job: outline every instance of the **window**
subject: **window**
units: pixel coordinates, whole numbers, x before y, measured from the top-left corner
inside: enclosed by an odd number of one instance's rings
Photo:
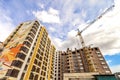
[[[34,28],[30,31],[33,32],[35,34],[36,34],[36,30]]]
[[[83,67],[80,67],[80,69],[83,69]]]
[[[42,56],[41,55],[39,59],[42,60]]]
[[[105,62],[101,62],[101,64],[105,64]]]
[[[99,58],[99,60],[105,60],[103,58]]]
[[[27,62],[29,63],[30,62],[30,58],[28,58]]]
[[[25,73],[22,73],[22,76],[20,80],[23,80]]]
[[[14,60],[11,65],[11,66],[15,66],[16,67],[21,68],[21,67],[23,63],[24,62],[22,62],[18,60]]]
[[[41,62],[39,60],[38,65],[39,66],[41,66]]]
[[[98,50],[98,48],[95,48],[95,50]]]
[[[17,57],[23,60],[25,59],[26,55],[22,53],[18,53],[17,56]]]
[[[26,65],[24,69],[25,70],[27,70],[28,65]]]
[[[107,66],[103,66],[103,68],[109,68]]]
[[[35,58],[34,63],[37,64],[37,60]]]
[[[110,73],[111,72],[107,70],[106,73]]]
[[[32,71],[35,71],[36,69],[36,68],[33,64]]]
[[[8,72],[7,70],[6,76],[10,76],[12,72],[12,69],[8,69]]]
[[[39,73],[40,72],[40,68],[36,68],[38,69],[35,71]]]
[[[42,57],[43,56],[43,52],[41,52]]]
[[[42,80],[42,77],[40,77],[40,80]]]
[[[98,54],[98,57],[101,57],[101,54]]]
[[[25,38],[32,43],[33,39],[30,37]]]
[[[41,71],[41,75],[43,75],[43,71]]]
[[[38,54],[36,56],[39,60],[39,54]]]
[[[81,62],[80,65],[83,65]]]
[[[38,80],[38,75],[35,75],[35,76],[34,80]]]
[[[37,26],[35,25],[34,24],[33,29],[35,29],[37,32]]]
[[[28,48],[27,48],[24,46],[22,46],[20,50],[21,50],[26,53],[28,53]]]
[[[19,72],[19,70],[15,69],[9,69],[7,73],[6,72],[6,76],[17,77]]]
[[[44,72],[43,76],[47,75],[46,74],[46,72]]]
[[[27,41],[23,41],[25,42],[23,44],[30,48],[31,44]]]
[[[32,79],[33,80],[34,76],[35,75],[31,72],[29,79]]]
[[[82,57],[78,56],[76,57],[80,59]]]
[[[45,80],[45,78],[42,79]]]
[[[98,51],[95,52],[98,54],[100,54],[100,52]]]

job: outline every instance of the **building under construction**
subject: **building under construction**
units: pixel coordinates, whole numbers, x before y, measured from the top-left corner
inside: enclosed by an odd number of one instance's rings
[[[73,51],[74,50],[66,49],[68,50],[64,52],[60,51],[57,52],[56,57],[58,57],[58,61],[57,59],[56,62],[55,67],[57,71],[55,72],[58,72],[54,75],[56,76],[54,80],[63,80],[64,76],[64,73],[85,73],[94,72],[98,74],[111,74],[111,72],[108,65],[107,64],[99,48],[97,47],[93,47],[95,48],[89,48],[88,47],[89,55],[85,54],[83,49],[76,49]],[[85,80],[87,80],[86,78]]]
[[[84,27],[83,31],[82,29],[80,32],[78,28],[78,32],[77,34],[79,37],[82,48],[80,49],[70,50],[68,47],[67,51],[63,52],[62,51],[58,51],[55,56],[57,57],[55,61],[56,61],[54,66],[55,72],[54,70],[55,74],[53,75],[55,75],[54,80],[63,80],[64,77],[64,80],[81,80],[83,79],[84,80],[96,80],[91,78],[94,78],[93,75],[108,75],[112,74],[102,54],[99,48],[97,47],[93,47],[93,48],[86,46],[83,38],[82,35],[83,32],[103,16],[105,14],[115,6],[113,5],[111,6],[105,10],[102,14],[92,21],[85,27]],[[74,79],[77,77],[78,77],[80,76],[81,78]],[[74,76],[74,78],[72,79],[72,77],[70,76]],[[71,77],[71,78],[68,79],[67,77]],[[74,75],[80,75],[76,76]],[[98,78],[97,80],[99,80]],[[81,74],[78,74],[79,73]],[[84,75],[82,76],[81,75]]]
[[[82,36],[82,32],[83,32],[95,22],[100,19],[103,15],[111,9],[114,5],[109,8],[103,13],[84,28],[83,30],[79,31],[79,28],[78,30],[78,34],[82,47],[81,49],[70,50],[69,48],[65,51],[59,51],[55,53],[55,48],[51,43],[51,41],[48,35],[47,31],[44,26],[43,26],[37,21],[30,21],[24,22],[17,26],[17,27],[2,44],[2,42],[0,42],[0,80],[110,80],[110,78],[112,78],[111,80],[116,80],[114,74],[113,76],[99,48],[97,47],[93,47],[93,48],[86,46],[84,40]]]
[[[89,25],[85,26],[83,30],[79,31],[79,28],[78,31],[77,35],[79,36],[79,37],[82,48],[80,49],[70,50],[68,47],[67,51],[64,52],[60,51],[57,52],[56,56],[58,55],[59,60],[58,58],[57,62],[58,66],[54,66],[57,68],[54,70],[58,69],[58,74],[53,74],[58,77],[53,78],[56,80],[64,80],[62,79],[67,80],[109,80],[111,77],[111,80],[116,80],[114,74],[113,76],[102,54],[99,48],[97,47],[93,47],[93,48],[86,46],[83,38],[82,35],[83,32],[102,17],[104,15],[111,10],[114,6],[115,5],[113,5],[108,8],[100,15],[95,19],[89,23],[87,24]]]
[[[101,75],[105,77],[106,79],[107,75],[109,77],[115,78],[114,77],[112,74],[111,76],[111,72],[99,48],[97,47],[92,48],[90,47],[86,47],[86,46],[80,49],[71,50],[68,48],[65,52],[61,51],[59,51],[55,53],[55,48],[51,43],[51,41],[48,35],[47,31],[44,26],[43,26],[37,21],[26,21],[28,22],[24,22],[17,26],[17,27],[8,37],[4,42],[1,42],[0,47],[0,80],[96,80],[93,78],[97,77],[97,78],[101,77]],[[82,37],[80,33],[79,36],[81,37],[82,39]],[[83,44],[83,38],[81,42],[82,42]],[[97,76],[92,76],[95,75]]]

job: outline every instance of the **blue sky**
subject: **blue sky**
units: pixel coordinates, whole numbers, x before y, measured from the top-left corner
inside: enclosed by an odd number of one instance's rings
[[[119,38],[120,32],[119,33],[120,27],[120,19],[120,14],[119,16],[120,9],[119,4],[120,6],[120,1],[118,0],[70,0],[22,0],[0,0],[0,41],[4,41],[7,37],[14,29],[18,24],[25,21],[33,20],[38,19],[42,25],[46,26],[53,43],[54,43],[58,50],[66,50],[67,47],[71,48],[69,49],[79,48],[81,47],[79,42],[79,38],[77,36],[76,38],[77,31],[75,31],[79,28],[81,30],[90,22],[100,15],[103,11],[109,7],[114,4],[116,6],[106,14],[99,20],[89,28],[85,31],[84,31],[82,35],[83,35],[86,45],[88,45],[93,44],[93,48],[95,46],[101,47],[100,48],[108,63],[113,72],[120,71],[120,45],[119,46],[120,40],[120,36]]]

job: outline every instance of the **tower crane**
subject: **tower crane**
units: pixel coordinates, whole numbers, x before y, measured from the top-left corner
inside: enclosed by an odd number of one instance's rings
[[[78,28],[78,34],[77,34],[80,38],[81,43],[82,47],[85,47],[85,43],[83,39],[81,33],[82,35],[82,31],[83,32],[89,27],[101,18],[102,18],[102,16],[112,9],[114,6],[113,4],[112,6],[111,6],[108,8],[99,16],[91,22],[82,30],[80,31]]]
[[[104,15],[114,7],[114,5],[113,5],[108,8],[99,16],[91,22],[82,30],[80,32],[79,28],[78,31],[77,35],[78,35],[80,39],[80,43],[81,43],[84,53],[86,56],[85,56],[87,60],[85,61],[87,61],[89,66],[87,71],[92,72],[96,72],[96,70],[93,60],[92,61],[91,57],[89,53],[89,50],[85,44],[84,40],[81,34],[88,28],[97,21],[103,17],[103,15]],[[92,66],[91,64],[92,62]]]

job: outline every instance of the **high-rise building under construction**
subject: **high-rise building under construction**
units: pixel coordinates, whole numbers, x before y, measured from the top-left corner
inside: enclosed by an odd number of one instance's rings
[[[80,49],[70,50],[68,47],[67,51],[58,51],[55,56],[56,56],[56,60],[54,61],[56,61],[54,67],[55,65],[55,71],[53,71],[57,73],[54,73],[55,77],[54,76],[54,80],[63,80],[64,76],[65,78],[64,74],[67,73],[71,73],[71,75],[76,76],[77,74],[74,75],[74,73],[89,73],[94,72],[100,74],[98,75],[102,75],[111,74],[111,69],[110,71],[109,67],[106,62],[99,48],[97,47],[95,47],[91,48],[89,47],[87,48],[88,50],[89,55],[87,55],[85,54],[83,49]],[[83,77],[84,79],[82,80],[88,80],[88,79],[85,79],[86,78],[87,78],[86,74],[83,75],[86,77]],[[83,79],[68,79],[71,80],[81,80]],[[69,75],[67,74],[66,76],[68,77]],[[93,79],[89,79],[89,80],[95,80]],[[81,75],[82,74],[78,75],[81,76]]]
[[[51,43],[51,41],[48,35],[47,31],[44,26],[43,26],[37,21],[26,21],[28,22],[24,22],[17,26],[17,27],[8,37],[3,43],[1,41],[0,54],[0,80],[82,80],[88,80],[88,78],[92,76],[86,76],[87,75],[100,75],[111,74],[111,72],[99,48],[97,47],[92,47],[94,48],[88,47],[87,47],[79,49],[71,50],[68,47],[67,51],[59,51],[55,53],[55,48]],[[81,77],[79,76],[81,76],[83,77],[79,79],[75,77]],[[66,78],[71,76],[71,78],[67,79]],[[95,72],[96,73],[91,73],[91,72]],[[90,80],[95,80],[93,79],[89,79]],[[74,77],[76,78],[74,79],[72,78]],[[81,73],[83,74],[78,74]]]
[[[53,77],[53,63],[55,48],[51,43],[51,41],[46,30],[44,26],[43,26],[37,21],[27,21],[22,23],[11,33],[7,39],[3,42],[4,48],[0,55],[0,79],[5,80],[51,80]]]

